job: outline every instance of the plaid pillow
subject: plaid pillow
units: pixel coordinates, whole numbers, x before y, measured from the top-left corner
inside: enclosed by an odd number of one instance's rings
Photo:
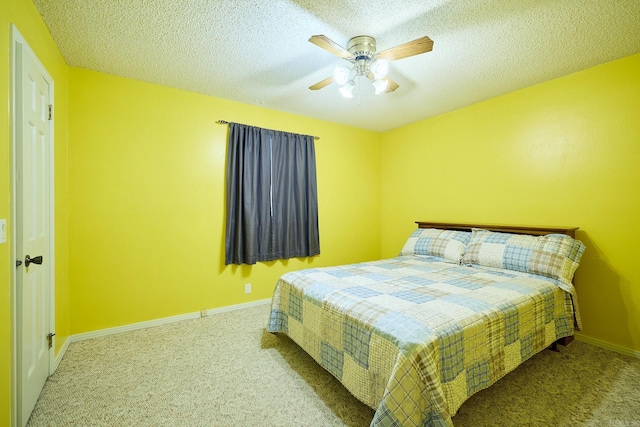
[[[556,279],[567,283],[571,282],[585,248],[581,242],[563,234],[550,234],[542,236],[535,236],[493,232],[481,229],[473,229],[471,239],[462,258],[462,263],[507,269],[535,274]]]
[[[459,264],[467,244],[470,241],[472,233],[463,231],[447,230],[428,228],[419,228],[413,232],[405,244],[400,255],[428,255],[443,258]]]

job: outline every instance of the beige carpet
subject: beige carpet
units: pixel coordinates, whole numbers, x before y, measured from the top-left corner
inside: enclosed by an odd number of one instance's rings
[[[333,378],[285,336],[275,336],[264,332],[269,306],[255,307],[71,344],[57,371],[47,382],[29,422],[29,426],[351,426],[369,426],[374,411],[355,399]],[[490,388],[475,395],[464,404],[453,420],[456,427],[515,426],[640,426],[640,360],[575,341],[559,353],[544,350]]]

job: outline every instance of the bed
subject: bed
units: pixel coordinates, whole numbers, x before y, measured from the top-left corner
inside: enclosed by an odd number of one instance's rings
[[[397,258],[332,267],[314,268],[286,273],[276,282],[267,331],[286,334],[345,386],[358,399],[376,411],[370,426],[453,426],[452,417],[471,395],[493,384],[533,355],[557,343],[568,344],[581,325],[573,277],[585,247],[575,237],[576,227],[524,227],[472,224],[417,222],[418,227],[407,240]]]

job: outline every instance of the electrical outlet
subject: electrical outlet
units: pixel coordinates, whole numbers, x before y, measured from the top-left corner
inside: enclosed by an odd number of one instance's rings
[[[251,283],[246,283],[245,286],[245,293],[247,294],[251,293]]]
[[[203,317],[207,316],[207,309],[203,308],[200,312],[201,317]]]

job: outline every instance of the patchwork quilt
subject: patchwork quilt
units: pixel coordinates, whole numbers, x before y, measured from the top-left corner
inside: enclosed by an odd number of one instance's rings
[[[573,335],[576,318],[571,293],[562,289],[556,280],[532,274],[492,268],[465,266],[428,256],[401,256],[391,259],[333,267],[316,268],[287,273],[280,278],[275,289],[267,331],[286,334],[343,384],[359,400],[376,410],[371,426],[453,426],[451,418],[468,397],[494,383],[527,359],[562,337]]]

